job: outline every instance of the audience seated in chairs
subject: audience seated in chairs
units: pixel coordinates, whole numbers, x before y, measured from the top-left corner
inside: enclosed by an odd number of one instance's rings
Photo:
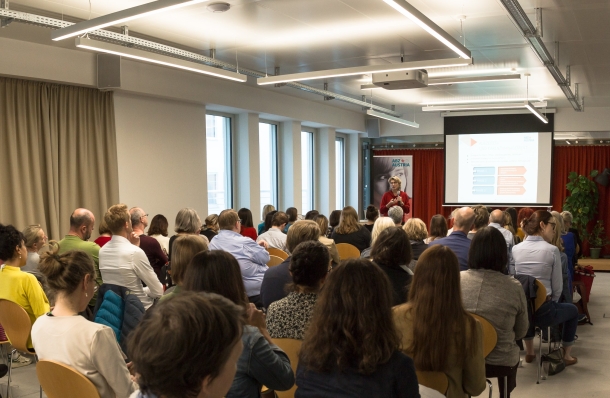
[[[410,262],[412,257],[411,246],[406,233],[402,228],[393,226],[382,231],[379,235],[373,246],[371,253],[371,258],[384,272],[388,277],[392,285],[393,299],[392,306],[402,304],[407,301],[409,286],[412,280],[412,272],[407,266]]]
[[[34,272],[38,271],[39,257],[39,251],[47,241],[46,234],[40,225],[30,225],[23,230],[23,234],[25,239],[25,244],[28,251],[28,258],[25,266],[20,268],[23,271],[30,272]]]
[[[485,389],[485,363],[483,355],[483,339],[481,325],[465,311],[462,302],[460,283],[460,273],[458,259],[451,249],[442,245],[429,247],[420,257],[409,292],[409,298],[407,303],[394,308],[394,319],[402,338],[402,351],[412,357],[418,371],[444,372],[448,376],[449,384],[446,396],[450,398],[464,398],[465,393],[476,397]]]
[[[145,317],[134,332],[134,338],[130,340],[129,353],[140,389],[132,394],[129,398],[149,398],[158,397],[171,398],[194,397],[217,398],[225,397],[234,378],[237,361],[242,352],[243,308],[216,294],[185,292],[161,303],[147,313]]]
[[[249,208],[241,208],[238,212],[239,219],[241,220],[241,225],[240,234],[245,237],[248,237],[257,242],[258,233],[256,228],[254,228],[252,213]]]
[[[270,204],[266,204],[268,205],[263,206],[262,215],[262,222],[258,224],[257,229],[257,231],[259,235],[264,232],[266,222],[268,213],[269,213],[276,210],[274,206]]]
[[[411,245],[412,251],[412,259],[411,263],[409,267],[414,270],[417,261],[422,253],[428,248],[428,244],[423,241],[428,237],[428,232],[425,223],[421,219],[417,218],[409,218],[403,227],[403,230],[406,232]]]
[[[446,218],[442,214],[437,214],[431,217],[429,235],[424,241],[427,245],[428,244],[433,241],[447,236],[449,232]],[[452,212],[452,216],[454,216],[458,209],[457,209]]]
[[[343,243],[349,243],[356,247],[361,252],[371,245],[371,234],[365,226],[360,225],[357,212],[353,207],[347,206],[342,210],[339,224],[332,232],[331,237],[335,242],[336,244]]]
[[[73,368],[85,376],[94,384],[102,398],[126,397],[138,388],[132,381],[114,332],[110,327],[88,321],[77,314],[85,310],[90,299],[96,292],[95,271],[92,259],[87,253],[80,251],[70,251],[59,254],[59,245],[53,241],[49,244],[51,251],[42,255],[40,270],[45,275],[50,286],[56,293],[56,302],[52,311],[38,318],[32,329],[32,341],[39,359],[57,361]]]
[[[171,237],[169,241],[169,250],[168,257],[171,262],[172,250],[172,246],[174,241],[178,236],[191,234],[192,235],[197,235],[201,233],[202,223],[200,217],[194,208],[183,208],[176,214],[174,230],[177,233]],[[206,236],[205,239],[209,239]]]
[[[318,240],[328,248],[332,263],[333,267],[337,266],[341,260],[336,246],[334,240],[327,238],[324,232],[328,230],[328,219],[322,214],[317,214],[313,220],[318,224],[321,234]]]
[[[208,250],[208,244],[202,236],[196,235],[180,235],[174,242],[173,255],[173,259],[171,263],[171,278],[175,286],[167,290],[161,300],[165,300],[170,297],[181,292],[184,281],[184,275],[189,264],[195,255],[200,252]]]
[[[283,212],[275,212],[272,216],[271,223],[271,227],[265,232],[259,235],[256,242],[262,240],[266,241],[271,248],[276,248],[281,250],[286,251],[286,243],[287,235],[283,231],[288,221],[288,216]]]
[[[202,252],[196,255],[187,268],[184,278],[184,291],[202,291],[220,294],[243,308],[244,313],[247,313],[247,324],[244,328],[242,337],[243,351],[237,363],[237,372],[231,388],[227,394],[226,398],[259,398],[262,384],[271,389],[281,391],[290,389],[294,383],[294,375],[287,355],[273,343],[266,328],[265,317],[263,312],[255,308],[254,304],[249,303],[245,292],[239,265],[231,254],[220,250],[213,250],[209,252]],[[215,325],[219,332],[223,330]],[[171,303],[175,298],[166,301]],[[175,297],[180,298],[183,293]]]
[[[412,359],[400,352],[400,337],[392,319],[391,307],[392,303],[391,288],[387,277],[379,267],[370,261],[362,259],[345,260],[329,274],[315,306],[313,317],[301,348],[297,373],[297,389],[295,398],[321,397],[378,397],[391,398],[396,397],[419,398],[419,390]]]
[[[326,247],[318,241],[307,241],[298,245],[294,250],[290,259],[289,269],[293,282],[291,286],[292,292],[286,297],[273,303],[268,307],[266,323],[271,338],[286,338],[302,340],[306,329],[309,323],[320,288],[331,269],[329,252]]]
[[[366,222],[364,225],[365,229],[366,227],[372,234],[373,227],[375,222],[379,217],[379,211],[375,206],[375,205],[370,204],[367,208],[365,214]]]
[[[370,254],[373,246],[380,233],[384,230],[388,228],[394,227],[395,225],[392,219],[388,217],[378,217],[373,226],[371,234],[371,241],[370,246],[365,249],[361,251],[360,258],[370,258]]]
[[[513,248],[513,253],[516,273],[533,277],[543,284],[547,292],[547,299],[534,314],[534,324],[530,324],[527,336],[524,340],[526,348],[526,362],[530,363],[536,358],[533,345],[534,327],[538,326],[542,329],[563,323],[562,338],[562,346],[564,361],[567,366],[577,363],[577,358],[570,355],[574,343],[578,320],[578,309],[571,303],[558,303],[563,290],[561,258],[559,249],[550,243],[553,239],[557,227],[555,219],[548,211],[538,210],[529,217],[522,220],[522,228],[526,236],[525,240]]]
[[[461,273],[461,286],[464,309],[488,320],[497,332],[497,342],[495,348],[485,359],[487,377],[498,377],[499,383],[500,396],[504,398],[504,378],[496,375],[507,375],[508,385],[508,397],[516,385],[516,376],[519,363],[519,348],[515,341],[525,337],[529,324],[526,299],[521,284],[513,278],[505,274],[507,262],[506,240],[502,234],[497,228],[490,226],[478,230],[472,240],[469,255],[469,270]]]

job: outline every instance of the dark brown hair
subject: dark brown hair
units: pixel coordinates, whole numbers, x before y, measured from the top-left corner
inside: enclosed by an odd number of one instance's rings
[[[220,250],[214,250],[207,252],[201,252],[194,256],[187,268],[184,277],[184,289],[188,291],[205,291],[219,294],[246,309],[248,301],[243,282],[240,268],[238,262],[230,253]]]
[[[339,224],[341,215],[341,210],[335,210],[333,211],[332,211],[329,217],[329,223],[330,227],[335,227]]]
[[[299,244],[305,241],[317,241],[321,234],[320,229],[317,223],[311,220],[297,220],[289,229],[287,234],[286,245],[286,249],[291,253],[297,246]]]
[[[244,227],[253,227],[253,222],[252,213],[249,209],[245,208],[241,208],[238,212],[238,215],[242,223],[243,228]]]
[[[148,236],[157,235],[161,235],[167,237],[168,235],[168,228],[169,226],[167,218],[161,214],[157,214],[152,218],[148,231]]]
[[[460,283],[459,261],[451,249],[442,245],[436,245],[429,248],[419,257],[415,273],[409,291],[408,305],[413,322],[413,340],[410,347],[404,347],[414,360],[415,366],[419,371],[447,371],[449,366],[447,353],[451,351],[452,347],[456,350],[456,357],[473,356],[476,348],[476,344],[474,332],[476,328],[475,320],[463,308]],[[467,329],[472,332],[467,335]]]
[[[372,221],[374,222],[379,216],[379,212],[377,208],[373,205],[372,204],[367,207],[365,217],[367,220]]]
[[[412,258],[412,248],[408,237],[405,231],[400,227],[389,227],[380,232],[371,249],[370,256],[377,264],[396,268],[402,265],[408,265]]]
[[[4,261],[10,260],[15,256],[16,248],[21,246],[25,242],[25,238],[23,234],[19,231],[12,225],[5,226],[0,223],[0,258]]]
[[[96,276],[93,259],[88,253],[77,250],[72,250],[59,254],[60,246],[58,242],[54,241],[48,242],[49,250],[40,256],[39,271],[46,277],[49,287],[57,292],[63,292],[68,295],[74,292],[83,281],[86,275],[90,275],[93,280]]]
[[[216,378],[229,358],[232,350],[241,337],[245,321],[243,309],[220,295],[208,293],[183,292],[156,305],[147,312],[128,339],[128,352],[138,379],[140,390],[146,394],[150,393],[167,398],[196,398],[201,390],[203,382],[206,377]]]
[[[292,275],[293,284],[309,288],[317,288],[323,278],[327,275],[330,264],[330,254],[328,248],[323,244],[318,241],[306,241],[297,245],[290,258],[289,270]]]
[[[320,214],[319,211],[315,210],[311,210],[307,212],[305,216],[305,220],[314,220],[315,217]]]
[[[329,223],[327,217],[322,214],[318,214],[318,215],[314,217],[313,221],[317,223],[320,229],[321,235],[322,236],[326,236],[326,235],[328,231],[328,227]]]
[[[106,223],[104,217],[102,217],[100,223],[98,227],[98,234],[100,235],[107,234],[111,234],[111,232]]]
[[[553,217],[551,213],[545,210],[539,210],[534,212],[531,216],[522,220],[522,228],[527,235],[535,235],[541,231],[540,222],[547,224]]]
[[[277,210],[273,210],[269,212],[268,212],[266,216],[265,215],[264,226],[262,232],[263,233],[268,231],[272,226],[272,222],[274,215],[278,213],[278,211]],[[286,220],[288,220],[288,218],[286,215]]]
[[[345,206],[342,212],[339,224],[335,229],[334,232],[338,234],[348,234],[356,232],[363,227],[360,225],[357,212],[354,208],[350,206]]]
[[[284,224],[288,223],[288,217],[285,212],[277,211],[272,215],[271,224],[273,226],[279,227],[280,226]]]
[[[443,215],[439,214],[432,216],[430,223],[430,229],[429,233],[430,237],[435,238],[441,238],[447,236],[448,228],[447,221]]]
[[[289,222],[291,223],[295,222],[297,220],[298,216],[298,212],[296,208],[294,207],[289,207],[286,211],[287,216],[288,214]]]
[[[178,285],[182,285],[186,271],[190,262],[197,253],[208,250],[208,246],[205,239],[200,235],[178,235],[172,245],[171,276],[174,283]]]
[[[331,271],[322,288],[314,309],[313,315],[300,351],[300,363],[307,369],[319,372],[328,372],[338,369],[339,371],[351,368],[365,375],[373,373],[380,364],[386,363],[399,347],[399,339],[392,316],[391,307],[393,302],[390,283],[386,275],[376,264],[364,259],[345,260]]]
[[[485,227],[477,231],[471,242],[468,257],[468,267],[471,269],[488,269],[504,273],[508,259],[508,254],[506,242],[501,232],[494,227]]]

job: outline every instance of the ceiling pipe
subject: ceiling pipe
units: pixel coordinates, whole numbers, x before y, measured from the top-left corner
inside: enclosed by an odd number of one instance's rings
[[[162,54],[231,71],[237,71],[237,67],[233,64],[199,54],[147,40],[141,39],[135,37],[100,29],[88,33],[88,37],[94,37],[101,40]],[[286,86],[326,97],[333,97],[334,99],[375,110],[397,117],[403,116],[391,109],[390,109],[361,100],[326,90],[319,89],[311,86],[296,82],[289,82]],[[0,17],[11,18],[16,21],[54,29],[64,28],[73,24],[61,20],[23,12],[0,9]],[[239,73],[258,78],[266,77],[265,73],[249,69],[240,68]]]
[[[542,9],[536,8],[536,17],[539,28],[535,27],[521,6],[518,0],[499,0],[508,12],[514,22],[520,30],[526,40],[529,42],[530,46],[554,78],[568,100],[575,110],[580,112],[584,111],[584,101],[579,101],[578,94],[578,86],[576,86],[576,93],[572,92],[570,85],[569,66],[567,70],[567,78],[563,76],[558,66],[553,57],[542,40]]]

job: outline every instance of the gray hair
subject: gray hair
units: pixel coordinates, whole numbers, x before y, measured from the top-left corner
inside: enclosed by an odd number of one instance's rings
[[[178,233],[197,233],[200,231],[202,224],[200,219],[195,209],[191,208],[182,208],[178,213],[175,220],[175,224],[174,231]]]
[[[402,219],[404,212],[402,208],[398,206],[394,206],[390,208],[388,212],[388,216],[393,220],[395,224],[400,224],[402,223]]]
[[[134,207],[129,210],[131,219],[132,227],[138,226],[141,222],[141,217],[145,214],[143,210],[140,208]]]
[[[573,220],[573,215],[568,211],[563,211],[561,214],[561,215],[563,219],[564,223],[566,222],[571,224]]]

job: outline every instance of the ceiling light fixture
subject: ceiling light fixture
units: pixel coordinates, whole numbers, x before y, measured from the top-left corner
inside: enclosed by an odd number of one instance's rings
[[[136,19],[153,14],[172,10],[204,2],[210,0],[157,0],[113,13],[89,20],[76,23],[67,27],[50,32],[52,40],[57,41],[76,36],[95,30],[110,26],[117,25]]]
[[[526,76],[526,96],[528,99],[524,103],[525,108],[527,109],[542,121],[543,123],[548,124],[548,119],[541,113],[537,110],[535,108],[529,100],[529,80],[530,73],[525,73],[524,76]]]
[[[421,105],[428,105],[426,106],[441,105],[475,104],[488,103],[511,103],[527,101],[527,98],[505,98],[501,99],[491,99],[469,100],[443,101],[435,102],[425,102],[419,104]],[[543,98],[536,98],[536,102],[542,102],[546,100]]]
[[[257,79],[257,85],[264,85],[297,81],[319,79],[375,73],[390,72],[408,70],[427,69],[451,66],[462,66],[472,64],[472,59],[450,58],[452,59],[442,59],[423,61],[414,61],[395,64],[374,65],[334,69],[272,76]]]
[[[222,2],[216,2],[218,3],[213,3],[208,5],[206,8],[210,11],[214,13],[222,13],[228,11],[231,7],[232,6],[228,3]]]
[[[184,60],[142,50],[84,38],[78,37],[75,40],[76,47],[106,53],[117,55],[138,60],[186,70],[240,82],[247,82],[247,76],[242,74]]]
[[[533,103],[526,101],[519,101],[521,102],[499,103],[492,103],[484,104],[478,103],[450,105],[441,105],[422,107],[422,111],[428,112],[447,111],[479,110],[508,109],[519,109],[526,108],[527,103],[533,107],[547,107],[547,101]]]
[[[462,58],[466,59],[471,58],[471,54],[469,50],[457,40],[442,29],[409,3],[403,0],[383,0],[383,1],[429,33],[452,50]]]
[[[473,65],[468,67],[457,70],[450,70],[446,71],[442,70],[434,70],[429,73],[429,78],[446,77],[452,77],[466,75],[471,75],[475,74],[480,75],[491,75],[512,74],[517,73],[517,68],[486,68],[484,69]]]
[[[429,78],[428,82],[428,86],[435,85],[460,84],[465,83],[490,82],[497,81],[518,80],[522,79],[520,74],[512,74],[510,75],[502,75],[482,76],[460,77],[434,78]]]
[[[419,128],[419,124],[415,122],[413,122],[403,119],[391,116],[384,113],[379,112],[369,109],[368,111],[367,109],[367,114],[373,116],[383,119],[391,121],[397,123],[409,126],[410,127]]]

